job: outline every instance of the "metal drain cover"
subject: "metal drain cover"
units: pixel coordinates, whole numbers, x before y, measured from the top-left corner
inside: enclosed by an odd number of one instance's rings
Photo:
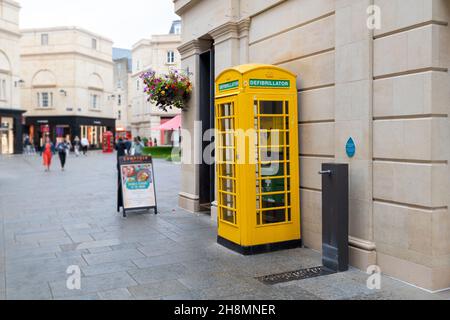
[[[329,275],[335,273],[330,270],[322,266],[316,267],[304,269],[300,269],[300,270],[271,275],[259,277],[255,278],[263,283],[269,285],[273,285],[281,283],[284,283],[292,281],[301,280],[312,278]]]

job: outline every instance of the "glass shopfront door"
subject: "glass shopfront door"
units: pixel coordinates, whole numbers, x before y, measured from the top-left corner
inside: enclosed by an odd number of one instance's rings
[[[0,120],[0,154],[13,154],[14,152],[14,133],[13,129],[14,123],[14,119],[12,118],[6,117],[2,117]]]
[[[103,143],[102,138],[103,140],[103,134],[107,131],[107,127],[103,126],[81,126],[80,128],[81,134],[81,138],[87,138],[92,148],[101,148]]]

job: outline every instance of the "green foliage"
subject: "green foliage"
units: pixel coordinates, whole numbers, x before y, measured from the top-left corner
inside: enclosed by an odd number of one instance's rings
[[[143,150],[143,154],[152,156],[155,159],[165,159],[169,161],[179,162],[180,160],[180,148],[173,148],[169,146],[165,147],[145,147]],[[173,150],[175,153],[175,155],[172,159],[172,154]]]

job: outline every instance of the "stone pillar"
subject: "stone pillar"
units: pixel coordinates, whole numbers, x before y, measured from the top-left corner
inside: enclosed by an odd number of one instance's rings
[[[373,0],[351,0],[347,1],[336,1],[335,34],[336,57],[335,70],[336,85],[335,90],[335,147],[336,163],[349,163],[350,207],[350,224],[349,228],[350,238],[350,264],[364,270],[369,266],[376,264],[376,255],[373,232],[372,157],[372,122],[373,104],[372,100],[373,84],[373,33],[367,26],[367,8],[373,4]],[[346,143],[351,138],[355,141],[356,147],[356,153],[352,159],[346,154]]]
[[[199,182],[199,165],[202,155],[202,136],[201,125],[200,127],[195,123],[200,121],[199,104],[200,84],[199,71],[200,60],[199,55],[210,48],[210,41],[194,40],[184,44],[178,48],[181,56],[182,64],[182,69],[190,74],[190,78],[193,84],[193,91],[191,99],[187,107],[189,111],[182,113],[182,127],[185,133],[182,133],[182,163],[181,190],[179,194],[179,206],[182,208],[191,212],[196,212],[200,211]]]
[[[240,49],[239,28],[237,22],[229,22],[211,31],[210,34],[214,39],[215,57],[215,73],[217,77],[221,72],[227,68],[240,64]]]
[[[250,63],[249,58],[249,41],[250,35],[249,35],[251,23],[251,19],[247,18],[242,20],[238,23],[239,36],[240,46],[240,64],[245,64]]]
[[[245,19],[238,22],[229,22],[217,28],[210,33],[214,40],[215,56],[215,72],[216,78],[224,69],[242,64],[245,64],[249,62],[249,41],[250,19]],[[218,209],[216,199],[212,204],[211,209],[211,217],[212,221],[217,222]]]

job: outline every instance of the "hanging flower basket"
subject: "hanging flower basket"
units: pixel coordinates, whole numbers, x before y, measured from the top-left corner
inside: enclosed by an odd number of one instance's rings
[[[171,71],[166,75],[157,76],[155,71],[149,71],[144,73],[140,76],[144,84],[144,92],[149,96],[148,101],[155,103],[157,107],[166,112],[170,109],[176,108],[181,109],[185,109],[188,102],[191,96],[192,90],[192,84],[187,75],[182,74],[177,71]]]

